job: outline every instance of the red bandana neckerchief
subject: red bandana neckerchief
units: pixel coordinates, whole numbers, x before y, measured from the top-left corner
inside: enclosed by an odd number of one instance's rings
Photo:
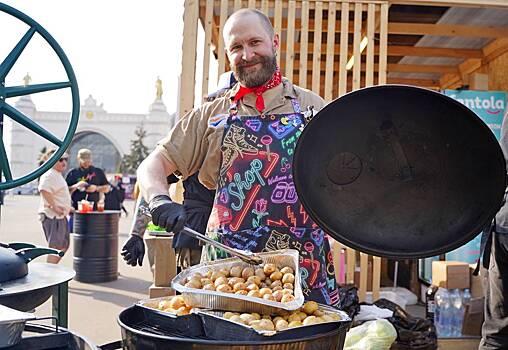
[[[266,84],[256,87],[249,88],[240,86],[240,88],[234,97],[234,102],[236,102],[242,98],[246,95],[253,92],[256,96],[256,108],[260,113],[265,109],[264,100],[262,94],[266,91],[275,87],[280,84],[282,80],[281,75],[279,68],[277,68],[274,74],[270,80]]]

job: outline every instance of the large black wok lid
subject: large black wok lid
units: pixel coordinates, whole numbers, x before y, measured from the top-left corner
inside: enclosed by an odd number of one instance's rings
[[[416,258],[437,255],[457,248],[477,235],[485,224],[491,220],[499,208],[503,198],[506,180],[505,161],[500,147],[492,132],[472,111],[449,97],[432,91],[414,87],[386,85],[358,90],[331,102],[312,119],[301,134],[295,151],[293,172],[295,185],[300,199],[312,219],[336,240],[355,249],[378,256],[394,258]]]

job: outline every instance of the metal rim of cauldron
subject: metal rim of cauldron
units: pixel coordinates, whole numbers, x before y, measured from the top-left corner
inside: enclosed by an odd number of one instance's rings
[[[59,333],[67,333],[70,335],[68,347],[71,350],[100,350],[101,348],[92,342],[86,337],[76,333],[75,332],[65,328],[59,327],[58,330]],[[25,326],[24,332],[28,332],[42,335],[47,334],[55,333],[55,329],[54,326],[30,323],[27,323]],[[23,337],[19,345],[20,347],[23,343]],[[15,346],[14,349],[18,349]]]
[[[265,341],[225,341],[209,339],[188,338],[168,336],[151,333],[136,329],[126,324],[122,319],[122,317],[126,317],[126,313],[132,312],[136,306],[131,306],[121,312],[117,318],[117,321],[122,330],[122,341],[125,341],[124,332],[129,332],[143,338],[154,339],[158,341],[164,341],[189,344],[193,344],[209,346],[271,346],[281,344],[289,344],[299,342],[306,342],[336,335],[339,339],[339,344],[341,335],[345,335],[344,328],[349,328],[351,321],[346,325],[339,327],[335,330],[310,336],[288,340],[280,340],[270,341],[270,338]]]
[[[349,232],[349,236],[343,234],[337,230],[332,228],[329,222],[323,218],[313,205],[309,201],[306,197],[302,188],[302,180],[305,176],[303,169],[309,164],[299,159],[303,157],[302,153],[302,143],[298,142],[295,149],[293,161],[293,178],[296,190],[302,204],[309,215],[324,231],[328,233],[335,239],[353,248],[366,253],[387,258],[421,258],[438,255],[442,253],[447,252],[459,247],[473,238],[481,232],[487,222],[491,220],[497,212],[501,206],[504,193],[504,188],[499,193],[499,205],[492,205],[482,217],[485,220],[478,220],[474,228],[460,239],[456,239],[451,243],[432,249],[419,251],[407,252],[398,251],[386,252],[372,247],[367,247],[362,244],[357,244]],[[405,85],[392,84],[388,85],[377,86],[356,90],[345,95],[340,98],[346,98],[370,89],[381,89],[404,88],[412,90],[425,91],[432,94],[437,97],[446,100],[473,115],[475,114],[457,101],[440,93],[431,90]],[[494,144],[499,145],[494,135],[490,130],[487,125],[478,118],[474,118],[471,122],[476,123],[477,127],[483,129]],[[499,162],[499,167],[503,169],[504,184],[507,183],[505,158],[500,150],[500,158],[495,160]],[[307,124],[298,140],[304,140],[310,129]],[[329,104],[322,109],[320,113],[334,107]],[[297,170],[297,163],[302,162],[302,171]],[[319,116],[319,112],[315,118],[311,120],[309,124],[314,123]]]

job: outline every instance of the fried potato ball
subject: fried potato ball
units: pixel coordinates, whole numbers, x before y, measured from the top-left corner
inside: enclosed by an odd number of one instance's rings
[[[294,296],[290,294],[287,294],[283,296],[281,300],[282,303],[287,303],[291,302],[295,300],[295,297]]]
[[[272,281],[281,280],[283,276],[283,274],[279,271],[278,270],[274,271],[271,275],[270,273],[270,278]]]
[[[282,298],[284,295],[281,290],[278,290],[274,291],[272,295],[273,295],[273,296],[277,302],[281,302]]]
[[[281,319],[275,322],[275,329],[278,331],[280,331],[288,328],[289,324],[286,320],[282,319]]]
[[[305,325],[305,326],[319,323],[319,321],[316,316],[308,316],[303,320],[302,324]]]
[[[269,275],[276,271],[276,265],[272,263],[268,263],[264,265],[263,270],[265,274],[265,275]]]
[[[284,289],[288,289],[292,290],[294,289],[294,285],[291,283],[284,283],[283,286]]]
[[[240,290],[246,290],[247,288],[247,284],[242,282],[240,282],[236,283],[233,287],[233,291],[236,292]]]
[[[251,267],[245,267],[242,271],[242,276],[244,279],[248,279],[250,277],[254,275],[254,269]]]
[[[242,273],[243,267],[239,265],[234,265],[236,266],[231,267],[230,272],[230,276],[233,277],[241,277]]]
[[[222,284],[216,287],[216,291],[221,292],[228,293],[232,293],[233,290],[232,289],[228,284]]]
[[[311,315],[317,310],[318,310],[318,304],[314,301],[308,301],[303,305],[302,309],[306,314]]]
[[[247,278],[246,283],[249,284],[253,283],[259,286],[260,285],[262,280],[258,277],[260,276],[251,276]]]
[[[261,279],[259,280],[264,280],[266,278],[266,274],[264,272],[263,268],[256,268],[255,271],[255,276],[259,277]]]
[[[293,328],[302,326],[302,322],[299,320],[295,320],[290,322],[289,321],[288,328]]]
[[[253,283],[247,285],[247,289],[248,291],[259,290],[259,289],[258,285],[257,285]]]
[[[228,282],[228,278],[224,276],[221,276],[217,278],[214,283],[215,287],[218,287],[220,285],[226,284],[227,286]]]
[[[282,283],[294,283],[295,277],[292,273],[287,273],[283,275],[282,279]]]
[[[261,298],[261,293],[260,295],[259,290],[252,290],[250,291],[249,291],[247,295],[251,297],[254,297]]]
[[[233,286],[238,283],[242,283],[246,280],[240,277],[232,277],[228,279],[228,284],[231,286]]]
[[[235,292],[235,294],[242,295],[246,296],[248,293],[248,291],[246,290],[239,290]]]
[[[265,294],[262,296],[264,300],[275,301],[276,301],[276,300],[272,294]]]
[[[283,274],[287,274],[288,273],[294,274],[294,270],[291,267],[287,266],[285,267],[284,267],[280,270]]]
[[[202,289],[204,290],[215,291],[216,289],[215,285],[213,284],[207,284],[203,286]]]
[[[266,294],[272,294],[272,290],[269,288],[263,288],[259,290],[259,291],[262,297],[263,296]]]

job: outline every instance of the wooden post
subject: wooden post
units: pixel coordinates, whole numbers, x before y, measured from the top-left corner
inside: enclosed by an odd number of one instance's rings
[[[299,77],[298,81],[298,85],[304,88],[307,88],[307,60],[308,40],[309,8],[309,3],[307,0],[303,0],[301,6],[301,21],[300,44]]]
[[[349,19],[349,3],[343,2],[341,5],[341,18],[340,41],[340,51],[339,78],[339,84],[338,89],[339,93],[339,97],[343,95],[347,92],[347,72],[346,67],[348,56],[348,41]]]
[[[178,111],[180,118],[192,109],[194,105],[195,73],[196,52],[197,44],[197,25],[199,10],[199,4],[198,0],[185,0],[184,19],[184,33],[182,47],[182,67],[179,85],[179,102]]]
[[[334,61],[335,31],[336,15],[336,3],[331,1],[328,5],[328,21],[327,36],[326,59],[325,82],[324,97],[325,101],[330,102],[333,97],[333,79],[334,71],[333,67]]]
[[[322,26],[322,11],[323,3],[319,1],[314,3],[315,8],[314,9],[315,14],[314,23],[314,43],[313,47],[312,86],[312,91],[319,95],[320,95],[321,60],[321,48]]]
[[[170,287],[172,279],[176,276],[176,258],[174,249],[172,247],[173,237],[146,237],[147,245],[152,244],[154,251],[154,282],[149,289],[149,294],[150,298],[153,298],[171,295],[175,294],[174,290]]]

